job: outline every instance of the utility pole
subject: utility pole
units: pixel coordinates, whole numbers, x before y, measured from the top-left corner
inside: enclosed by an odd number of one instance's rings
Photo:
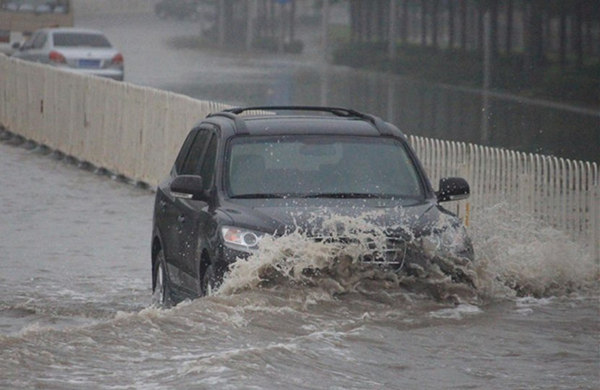
[[[482,134],[482,144],[487,145],[490,139],[489,128],[490,109],[489,98],[491,63],[491,46],[490,37],[491,33],[490,28],[490,13],[488,9],[484,14],[483,45],[484,54],[483,73],[483,85],[482,108],[481,128]]]
[[[323,4],[322,27],[322,37],[323,57],[325,63],[328,59],[329,45],[329,27],[330,5],[330,0],[323,0]]]
[[[218,43],[219,47],[223,48],[225,44],[225,0],[219,0],[218,3]]]
[[[396,57],[396,27],[397,5],[397,0],[391,0],[390,3],[389,18],[390,16],[389,29],[389,38],[388,55],[391,62],[395,61]]]
[[[287,0],[279,0],[279,16],[277,26],[278,26],[277,49],[278,53],[284,53],[284,43],[285,37],[284,39],[286,28],[285,30],[286,10]]]
[[[330,0],[323,0],[322,19],[322,47],[323,57],[322,57],[324,66],[320,69],[321,77],[321,86],[320,93],[321,91],[320,103],[325,106],[328,105],[328,93],[330,85],[330,79],[328,61],[329,43],[329,39],[328,35],[329,29],[330,4]]]
[[[388,54],[390,62],[390,66],[389,71],[391,72],[395,60],[397,56],[396,43],[396,30],[397,6],[398,0],[390,0],[389,18],[390,18],[388,35],[389,39]],[[393,76],[391,76],[387,87],[388,97],[387,115],[389,121],[394,121],[395,107],[394,101],[395,89],[395,81]]]
[[[252,46],[254,34],[255,19],[257,14],[257,0],[248,0],[247,5],[247,14],[246,37],[246,51],[252,51]]]

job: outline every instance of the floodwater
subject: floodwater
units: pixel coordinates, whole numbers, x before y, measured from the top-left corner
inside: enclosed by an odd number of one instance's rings
[[[475,216],[470,229],[477,255],[476,290],[433,274],[422,278],[374,272],[354,273],[341,271],[328,277],[285,278],[263,285],[251,274],[237,273],[213,296],[186,302],[168,310],[150,306],[150,239],[153,192],[104,174],[35,145],[14,146],[10,140],[0,143],[1,186],[0,199],[0,388],[88,389],[237,388],[274,389],[467,389],[596,389],[600,383],[599,358],[600,334],[598,265],[581,247],[553,229],[520,220],[502,205]],[[283,252],[297,251],[310,263],[304,242],[290,240]]]
[[[236,274],[226,280],[225,287],[213,296],[185,302],[169,310],[150,306],[150,241],[153,193],[35,145],[14,146],[15,140],[0,133],[0,189],[0,388],[87,389],[169,389],[173,388],[282,389],[593,389],[600,387],[600,297],[598,265],[582,247],[559,232],[511,212],[506,204],[476,213],[469,228],[476,250],[476,290],[434,274],[419,278],[376,272],[341,272],[314,279],[283,278],[264,285],[252,275]],[[185,32],[190,26],[168,27],[155,21],[144,47],[153,62],[132,54],[140,33],[124,34],[119,17],[102,22],[115,42],[126,47],[127,78],[134,83],[157,86],[177,85],[182,89],[192,80],[204,77],[197,66],[204,65],[212,81],[230,77],[251,82],[262,79],[265,71],[247,66],[247,58],[203,56],[192,50],[172,51],[172,57],[164,55],[162,34],[168,31]],[[306,243],[290,240],[284,252],[301,252]],[[274,90],[253,100],[241,94],[236,103],[259,103]],[[215,86],[213,94],[227,94]],[[259,91],[271,82],[259,83]],[[147,26],[133,21],[128,26]]]

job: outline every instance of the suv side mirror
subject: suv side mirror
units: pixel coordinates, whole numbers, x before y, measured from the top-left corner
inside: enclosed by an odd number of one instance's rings
[[[197,200],[208,201],[208,196],[203,187],[203,181],[201,177],[196,175],[179,175],[171,182],[170,189],[173,196],[177,198],[193,200]]]
[[[465,179],[456,177],[449,177],[440,179],[439,186],[439,190],[437,193],[438,202],[453,201],[463,200],[468,198],[470,194],[470,189],[469,185]]]

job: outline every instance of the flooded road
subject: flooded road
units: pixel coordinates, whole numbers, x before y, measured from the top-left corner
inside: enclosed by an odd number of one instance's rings
[[[600,300],[598,264],[577,244],[558,232],[514,213],[504,204],[475,214],[469,230],[475,245],[477,264],[477,290],[462,287],[442,278],[418,279],[400,275],[376,274],[350,275],[304,283],[289,279],[258,288],[251,275],[228,282],[231,289],[166,310],[150,307],[150,239],[154,193],[118,180],[38,147],[13,146],[14,138],[0,142],[0,305],[0,388],[87,389],[169,389],[173,388],[284,389],[597,389],[600,383]],[[157,23],[148,31],[145,49],[156,62],[133,54],[139,36],[122,34],[123,21],[118,18],[101,22],[115,43],[124,45],[128,81],[183,91],[194,79],[211,80],[212,94],[204,97],[233,103],[261,104],[279,92],[256,93],[273,81],[260,82],[269,71],[248,67],[244,58],[199,55],[193,50],[179,50],[164,54],[161,35],[189,31],[187,24],[166,27]],[[224,79],[246,84],[233,99],[221,86]],[[306,96],[322,97],[320,90],[310,89]],[[333,98],[329,104],[343,104]]]
[[[460,290],[451,280],[365,275],[303,283],[288,279],[260,289],[243,277],[234,281],[234,288],[163,311],[150,306],[150,257],[149,246],[153,193],[98,173],[39,148],[31,149],[0,142],[0,186],[0,238],[0,388],[88,389],[161,388],[352,389],[524,388],[533,389],[594,389],[598,387],[600,330],[597,264],[577,246],[554,230],[515,231],[514,217],[504,210],[485,210],[490,215],[476,216],[471,231],[476,246],[479,291]]]

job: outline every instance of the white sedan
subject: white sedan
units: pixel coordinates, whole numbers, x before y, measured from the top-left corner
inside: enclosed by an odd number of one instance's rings
[[[48,64],[73,72],[111,78],[115,80],[123,81],[124,75],[124,59],[121,53],[113,46],[102,32],[95,30],[68,27],[70,28],[50,28],[37,30],[32,35],[12,56],[25,60]]]

